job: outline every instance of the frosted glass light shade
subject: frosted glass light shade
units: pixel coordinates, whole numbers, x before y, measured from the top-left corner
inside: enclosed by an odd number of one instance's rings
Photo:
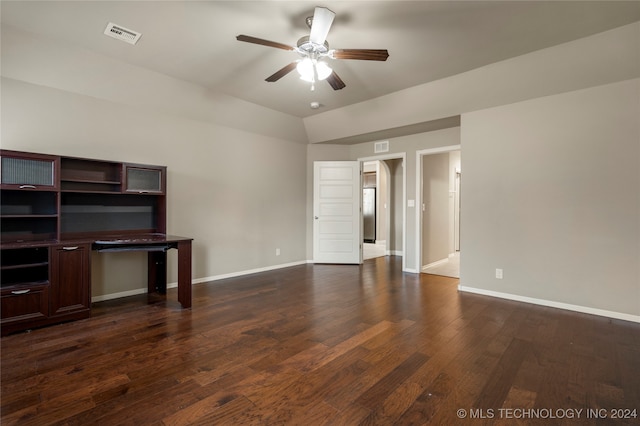
[[[316,69],[317,75],[319,80],[324,80],[329,77],[332,73],[333,72],[331,68],[329,67],[327,63],[320,61],[316,63]]]
[[[313,60],[310,58],[305,58],[299,62],[296,67],[301,79],[310,82],[314,82],[314,68],[317,75],[317,80],[323,80],[327,78],[333,72],[331,68],[325,62]]]

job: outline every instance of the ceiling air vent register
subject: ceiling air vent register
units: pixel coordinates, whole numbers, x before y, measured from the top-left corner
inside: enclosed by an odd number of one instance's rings
[[[379,142],[376,142],[374,145],[374,153],[379,153],[388,152],[389,150],[389,141],[383,141]]]
[[[113,23],[109,23],[105,29],[104,34],[108,36],[125,42],[130,44],[135,45],[140,38],[142,34],[138,32],[131,30],[119,25]]]

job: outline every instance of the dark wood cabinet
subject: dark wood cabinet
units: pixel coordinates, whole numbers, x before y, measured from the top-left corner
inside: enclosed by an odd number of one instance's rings
[[[2,189],[10,189],[31,190],[35,191],[42,190],[57,190],[59,184],[58,177],[60,160],[59,157],[42,154],[26,153],[11,151],[2,151],[2,155],[0,159],[0,184]]]
[[[166,232],[166,167],[12,151],[0,150],[1,179],[0,184],[0,268],[1,334],[89,316],[91,306],[90,259],[93,242],[111,237],[150,235],[161,236]],[[181,297],[182,306],[190,307],[190,298]],[[167,248],[177,248],[176,243]]]
[[[72,158],[61,158],[61,191],[65,192],[88,193],[120,193],[122,186],[122,164],[113,162]]]
[[[19,286],[12,289],[3,289],[0,296],[1,304],[1,323],[4,331],[8,329],[10,331],[22,329],[25,325],[31,327],[44,323],[48,319],[49,309],[49,284],[28,285],[23,288]]]
[[[3,333],[21,329],[26,326],[41,325],[47,322],[49,314],[49,248],[45,246],[8,249],[2,249],[0,253],[0,302],[1,324]]]
[[[53,240],[57,239],[58,223],[58,194],[59,182],[58,178],[60,159],[54,156],[40,154],[24,153],[9,151],[2,151],[0,158],[1,171],[0,190],[0,218],[2,222],[1,242],[14,241],[34,241]]]
[[[58,322],[88,317],[90,313],[90,244],[37,246],[29,246],[29,242],[22,246],[15,244],[8,247],[4,245],[0,254],[0,301],[2,334],[41,326]]]
[[[90,259],[90,244],[78,244],[76,245],[63,245],[51,247],[51,276],[50,315],[55,316],[84,311],[89,311],[90,307]]]
[[[1,150],[0,157],[2,167],[1,174],[0,216],[2,223],[0,238],[1,243],[17,243],[33,241],[58,241],[71,239],[96,237],[117,233],[166,233],[166,167],[70,157],[59,157],[48,155]]]
[[[39,191],[6,189],[0,192],[0,217],[2,224],[1,241],[34,241],[53,240],[57,239],[58,211],[58,193],[51,191]]]
[[[125,183],[124,192],[140,194],[164,194],[166,183],[166,168],[158,166],[148,166],[129,164],[124,164],[124,179]]]

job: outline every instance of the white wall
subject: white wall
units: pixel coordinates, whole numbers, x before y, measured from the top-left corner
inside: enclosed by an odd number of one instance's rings
[[[306,227],[306,145],[253,133],[155,110],[124,105],[70,92],[2,78],[2,148],[82,157],[164,165],[168,166],[168,233],[194,238],[193,255],[193,279],[199,279],[305,261]],[[126,292],[141,288],[146,282],[146,262],[143,254],[94,254],[93,259],[93,296]],[[175,259],[169,258],[169,282],[176,281]],[[275,248],[280,248],[281,256],[275,256]]]
[[[418,206],[422,211],[422,255],[421,268],[432,263],[449,258],[450,229],[452,218],[449,203],[450,173],[450,153],[442,153],[422,156],[422,203],[425,207]]]
[[[198,280],[306,261],[306,136],[301,119],[271,110],[164,75],[54,40],[44,39],[8,26],[2,26],[2,148],[92,158],[163,165],[168,166],[168,233],[194,237],[193,279]],[[146,280],[146,262],[143,253],[92,255],[93,297],[139,291]],[[175,254],[169,251],[169,282],[176,281]],[[275,248],[280,248],[281,256],[275,256]]]
[[[4,77],[114,102],[114,108],[124,105],[132,106],[140,110],[201,121],[294,142],[307,143],[307,137],[301,119],[207,89],[203,87],[105,56],[91,51],[54,40],[41,38],[4,24],[1,28],[2,73]]]
[[[461,287],[468,290],[546,303],[640,321],[640,78],[464,114],[462,118],[462,165],[463,169],[461,235]],[[495,268],[504,269],[504,280],[495,279]]]
[[[404,167],[403,160],[399,159],[384,160],[390,171],[388,183],[390,187],[388,205],[388,210],[390,227],[389,232],[389,239],[386,244],[387,253],[404,256],[403,214],[404,198],[403,184],[404,178]]]
[[[622,27],[489,65],[450,77],[420,85],[371,100],[305,118],[304,123],[310,143],[327,141],[459,115],[463,113],[564,92],[635,78],[640,75],[640,21]]]
[[[389,219],[389,203],[388,199],[389,191],[389,169],[383,161],[377,161],[378,166],[377,185],[378,183],[377,196],[377,218],[376,216],[377,224],[377,242],[382,242],[386,243],[388,239]]]
[[[197,279],[312,259],[312,164],[314,160],[352,160],[374,156],[373,141],[351,146],[304,146],[305,141],[319,142],[463,114],[463,156],[462,285],[478,290],[554,301],[633,315],[639,315],[638,130],[638,85],[627,80],[640,76],[640,22],[396,93],[378,99],[310,117],[303,120],[205,90],[193,85],[49,40],[40,40],[17,30],[2,27],[2,148],[167,165],[169,169],[169,232],[195,237],[193,277]],[[460,144],[460,127],[390,139],[390,152],[405,155],[406,195],[402,201],[405,212],[405,270],[419,271],[417,213],[406,201],[417,198],[416,150]],[[102,265],[93,264],[100,284],[93,294],[126,290],[138,285],[145,268],[134,258],[100,257]],[[550,255],[563,255],[569,250],[567,264],[554,263],[544,278],[531,272],[540,261],[558,261]],[[499,282],[492,278],[495,267],[504,268],[506,278]],[[534,161],[524,161],[516,148],[523,147]],[[506,180],[504,172],[521,173],[514,182]],[[620,81],[621,83],[573,92],[569,91]],[[497,184],[490,191],[482,182]],[[275,247],[281,248],[282,255],[275,258]],[[495,164],[505,157],[508,161],[496,168]],[[614,191],[624,190],[625,197],[616,196]]]
[[[416,201],[420,189],[416,184],[417,177],[416,162],[416,152],[421,150],[460,145],[460,128],[456,127],[389,139],[389,152],[381,155],[383,156],[405,155],[405,160],[403,168],[406,174],[404,208],[404,218],[405,234],[404,248],[397,248],[403,252],[406,271],[419,273],[420,265],[417,246],[421,241],[417,230],[417,215],[420,211],[414,207],[409,207],[407,201],[412,200]],[[349,159],[368,158],[373,158],[380,155],[374,152],[375,141],[350,146]],[[321,146],[321,144],[314,144],[309,147]]]

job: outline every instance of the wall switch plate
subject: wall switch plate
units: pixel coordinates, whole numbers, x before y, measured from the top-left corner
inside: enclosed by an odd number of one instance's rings
[[[496,268],[498,269],[495,269],[495,275],[496,279],[503,279],[503,271],[504,270]]]
[[[276,256],[279,256],[280,254],[280,248],[276,248]]]

